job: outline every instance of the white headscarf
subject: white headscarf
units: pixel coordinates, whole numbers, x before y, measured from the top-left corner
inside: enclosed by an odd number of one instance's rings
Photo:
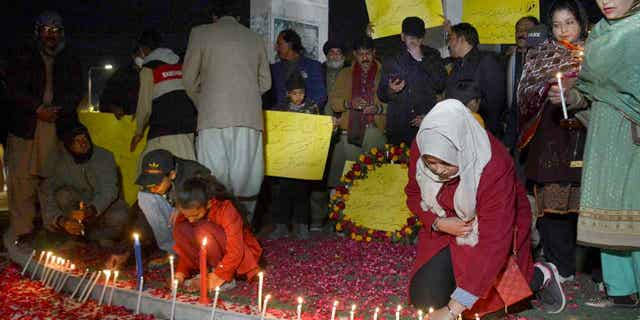
[[[440,159],[448,163],[459,167],[458,175],[460,180],[454,196],[454,206],[457,216],[464,221],[473,221],[473,230],[468,236],[456,238],[458,244],[474,246],[478,243],[478,223],[476,218],[476,202],[478,186],[483,169],[491,159],[491,146],[487,133],[473,116],[470,110],[457,100],[449,99],[437,104],[425,117],[422,122],[416,138],[420,156],[416,165],[416,179],[421,190],[422,199],[421,206],[424,211],[429,210],[441,217],[445,217],[445,212],[437,202],[436,198],[444,182],[426,166],[422,160],[422,155],[429,155]]]

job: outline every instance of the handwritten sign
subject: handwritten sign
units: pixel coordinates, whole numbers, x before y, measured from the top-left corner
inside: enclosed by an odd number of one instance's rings
[[[473,25],[478,31],[481,44],[510,44],[515,43],[515,25],[518,20],[525,16],[533,16],[539,19],[539,0],[507,0],[497,1],[475,0],[465,0],[463,3],[463,11],[462,20]]]
[[[313,180],[321,180],[324,172],[333,126],[331,117],[291,112],[265,111],[265,174],[269,176]]]
[[[406,223],[411,214],[406,205],[406,196],[404,189],[408,181],[407,170],[406,166],[395,164],[388,164],[369,172],[366,179],[360,180],[350,188],[350,195],[344,213],[352,221],[358,225],[375,230],[388,231],[392,232],[401,229]]]
[[[372,35],[373,39],[400,34],[401,32],[402,21],[407,17],[416,16],[423,19],[427,28],[439,26],[443,24],[443,9],[441,0],[366,0],[366,4],[370,22],[373,26],[373,33]]]
[[[139,188],[135,183],[137,176],[138,159],[146,144],[146,140],[141,141],[133,153],[129,151],[131,138],[135,133],[136,125],[131,116],[125,116],[118,121],[113,114],[107,113],[85,112],[79,112],[79,119],[89,130],[93,143],[112,152],[121,174],[121,182],[125,201],[130,205],[136,201]]]

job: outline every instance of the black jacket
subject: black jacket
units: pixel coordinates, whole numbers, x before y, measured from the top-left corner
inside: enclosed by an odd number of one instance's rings
[[[378,90],[379,99],[388,104],[386,132],[389,143],[396,144],[402,142],[411,143],[419,128],[410,126],[410,121],[419,115],[424,115],[430,111],[437,102],[437,95],[445,89],[446,71],[439,52],[432,48],[424,46],[422,49],[423,53],[423,61],[418,61],[413,58],[404,45],[402,51],[398,54],[385,61],[382,72],[382,76]],[[406,82],[404,89],[396,94],[391,93],[388,85],[389,79],[400,78]]]
[[[482,52],[474,47],[465,57],[453,60],[453,68],[447,80],[447,86],[454,86],[460,80],[473,80],[479,85],[483,95],[479,111],[486,123],[486,127],[495,137],[502,137],[503,128],[501,119],[506,106],[506,78],[505,71],[495,55],[489,52]]]

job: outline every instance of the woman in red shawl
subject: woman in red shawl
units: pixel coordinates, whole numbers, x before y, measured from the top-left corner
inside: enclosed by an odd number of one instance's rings
[[[453,99],[440,102],[424,119],[411,149],[408,184],[405,189],[409,209],[420,218],[425,227],[419,232],[417,257],[412,271],[409,292],[411,303],[422,308],[438,308],[430,315],[429,320],[454,319],[463,312],[467,315],[490,313],[504,308],[503,301],[495,289],[496,282],[506,265],[512,249],[515,227],[516,235],[517,263],[526,280],[531,280],[532,289],[544,295],[543,306],[550,312],[559,312],[564,308],[565,298],[558,280],[557,270],[550,264],[532,264],[530,245],[531,210],[523,187],[516,179],[513,162],[506,149],[500,142],[480,126],[466,107],[458,101]]]

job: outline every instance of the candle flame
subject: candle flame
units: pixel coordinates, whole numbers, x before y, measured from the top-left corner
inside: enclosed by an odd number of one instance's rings
[[[375,313],[379,313],[380,309],[381,308],[377,307],[375,309]]]
[[[50,255],[54,254],[50,251],[48,251],[46,257],[48,258],[52,256]]]
[[[177,288],[178,286],[178,280],[177,279],[173,281],[174,288]]]
[[[202,246],[206,246],[207,244],[207,237],[204,237],[202,241]]]
[[[302,297],[298,297],[297,300],[298,304],[302,304],[303,302],[303,298]]]
[[[215,292],[218,293],[219,293],[220,289],[220,286],[218,286],[215,288]]]
[[[265,301],[270,299],[271,297],[270,293],[269,295],[268,293],[265,297]]]
[[[480,320],[479,314],[477,312],[475,315],[475,319],[478,320]]]
[[[352,304],[351,309],[351,310],[353,313],[356,309],[356,304]]]
[[[334,301],[333,306],[336,307],[337,307],[339,303],[336,299],[336,301]]]
[[[563,75],[562,72],[558,72],[556,75],[556,78],[561,79]]]
[[[139,239],[139,234],[137,233],[133,233],[133,237],[137,242]]]
[[[110,277],[111,273],[111,270],[103,270],[103,273],[108,277]]]
[[[173,255],[169,255],[169,259],[172,264],[174,260],[174,256]]]
[[[75,270],[76,267],[75,264],[71,264],[70,268],[72,269],[70,270]]]
[[[434,308],[432,307],[429,308],[429,313],[433,313],[434,312]]]
[[[261,278],[262,278],[264,274],[263,273],[262,271],[258,273],[258,277]]]
[[[423,314],[423,311],[422,310],[418,310],[418,314],[421,318]]]
[[[398,305],[397,308],[397,312],[400,312],[402,310],[402,306],[400,305]]]

